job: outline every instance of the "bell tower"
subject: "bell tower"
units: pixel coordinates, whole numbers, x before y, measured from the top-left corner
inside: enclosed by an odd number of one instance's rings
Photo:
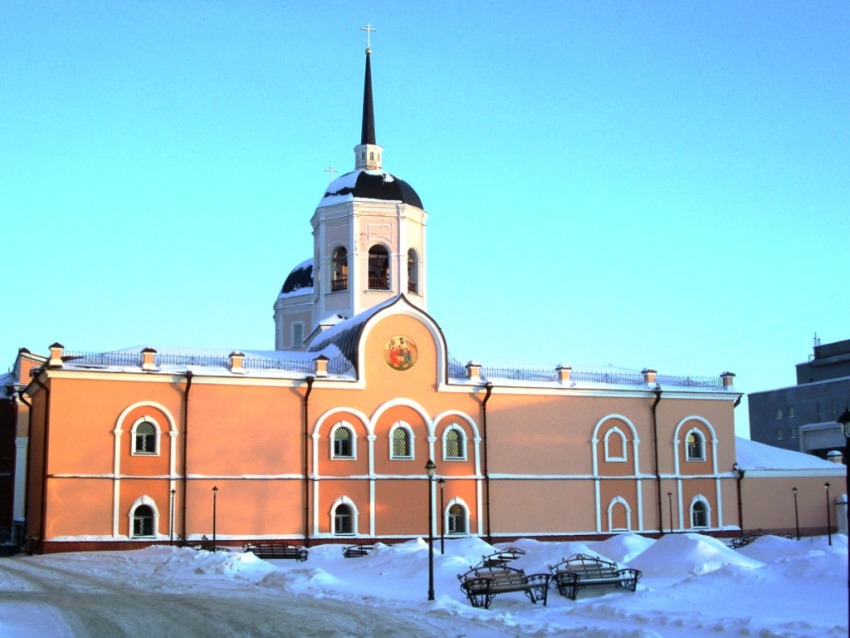
[[[278,349],[304,349],[317,334],[338,322],[402,294],[413,304],[426,311],[426,228],[427,214],[417,193],[408,183],[383,169],[383,149],[376,141],[372,80],[370,35],[375,29],[366,24],[367,40],[361,134],[360,143],[354,148],[355,160],[354,170],[331,181],[312,216],[313,258],[300,265],[300,278],[305,279],[305,268],[310,268],[309,286],[286,292],[286,283],[275,307]],[[303,331],[295,326],[296,321],[304,324]],[[296,268],[287,281],[296,276]]]

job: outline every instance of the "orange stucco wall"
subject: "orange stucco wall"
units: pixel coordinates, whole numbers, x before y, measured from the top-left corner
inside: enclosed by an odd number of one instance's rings
[[[488,397],[482,381],[445,382],[446,352],[438,327],[420,312],[407,307],[371,318],[361,335],[357,379],[316,378],[310,390],[304,376],[278,377],[196,369],[190,385],[185,374],[52,369],[42,375],[51,393],[39,392],[33,398],[28,534],[55,540],[82,537],[123,540],[132,536],[132,515],[140,503],[155,508],[157,539],[212,535],[214,486],[217,536],[231,542],[261,538],[334,539],[335,507],[352,507],[357,523],[352,536],[394,539],[427,535],[429,488],[437,534],[447,526],[447,511],[454,505],[464,514],[461,532],[505,537],[607,534],[625,529],[647,532],[692,529],[691,507],[697,499],[707,505],[709,530],[735,527],[738,522],[734,440],[734,393],[663,392],[660,401],[651,388],[581,388],[496,383]],[[748,479],[742,485],[746,527],[787,527],[787,517],[769,504],[770,490],[791,488],[780,481]],[[136,454],[132,427],[143,419],[157,424],[159,440],[156,454]],[[416,346],[416,364],[397,369],[387,363],[387,343],[400,336]],[[335,457],[332,434],[338,426],[351,428],[352,457]],[[390,434],[401,426],[412,436],[408,456],[396,458]],[[460,455],[448,458],[443,441],[450,427],[460,432]],[[701,457],[688,458],[686,436],[693,430],[703,439]],[[803,504],[801,483],[800,518],[815,527],[817,506]],[[430,458],[436,463],[436,475],[430,486],[424,468]]]

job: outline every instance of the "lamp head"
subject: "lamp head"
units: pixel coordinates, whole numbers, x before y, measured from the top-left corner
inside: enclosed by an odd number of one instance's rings
[[[436,467],[432,459],[429,459],[425,467],[426,473],[429,478],[433,478],[435,474]]]

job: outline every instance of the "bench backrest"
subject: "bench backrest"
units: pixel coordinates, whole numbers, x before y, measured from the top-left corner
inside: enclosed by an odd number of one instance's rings
[[[563,560],[555,566],[550,567],[550,571],[565,571],[577,573],[590,578],[610,576],[617,573],[619,567],[616,563],[592,556],[581,554],[580,553]]]

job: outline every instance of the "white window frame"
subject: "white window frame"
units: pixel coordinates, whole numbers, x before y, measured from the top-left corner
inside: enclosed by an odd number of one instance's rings
[[[415,438],[413,430],[410,425],[403,421],[399,421],[393,425],[389,432],[389,455],[391,460],[415,460]],[[396,430],[403,429],[407,434],[409,449],[409,455],[405,456],[397,456],[394,452],[394,435]]]
[[[353,537],[358,536],[358,531],[359,513],[357,508],[352,500],[346,496],[342,496],[335,501],[331,507],[330,512],[330,525],[331,535],[337,537]],[[341,506],[346,506],[351,510],[352,524],[352,532],[338,532],[336,528],[336,519],[337,509]]]
[[[443,460],[448,462],[457,461],[467,461],[467,439],[466,434],[463,429],[457,423],[453,423],[444,430],[442,440],[443,446]],[[455,430],[459,436],[458,444],[459,446],[459,456],[449,456],[447,453],[448,433]]]
[[[153,418],[149,416],[143,416],[136,420],[130,430],[130,450],[131,456],[156,457],[160,456],[161,430],[159,423]],[[136,438],[137,430],[143,423],[149,423],[154,427],[155,431],[154,435],[155,441],[154,446],[155,450],[153,452],[139,451],[136,446]]]
[[[449,536],[455,538],[459,537],[470,536],[470,510],[466,503],[461,498],[453,498],[446,506],[443,514],[444,516],[443,521],[445,532],[445,536]],[[449,523],[450,518],[449,514],[453,506],[458,506],[462,508],[463,512],[464,532],[452,532]]]
[[[128,520],[129,525],[128,530],[128,536],[132,539],[154,539],[158,538],[159,522],[160,517],[159,512],[155,502],[149,497],[145,495],[136,500],[129,509]],[[146,506],[150,507],[153,513],[153,535],[136,535],[134,532],[134,522],[137,509],[142,506]]]
[[[614,426],[607,431],[604,438],[604,444],[605,462],[628,462],[628,457],[627,439],[620,427]],[[609,438],[615,434],[619,436],[621,441],[622,456],[614,456],[610,453],[609,444]]]
[[[689,508],[689,513],[691,529],[702,530],[711,528],[711,508],[707,499],[703,495],[699,494],[691,501]],[[694,524],[694,517],[695,511],[694,509],[697,504],[702,504],[705,509],[706,525],[700,526]]]
[[[685,445],[685,456],[687,462],[704,462],[707,460],[706,449],[706,438],[699,428],[693,427],[686,433],[684,441]],[[700,439],[700,448],[701,456],[692,456],[688,439],[693,434]]]
[[[348,461],[357,459],[357,435],[353,426],[346,421],[341,421],[333,426],[329,433],[330,439],[330,458],[334,460],[344,460]],[[345,456],[337,455],[335,451],[335,433],[341,428],[345,428],[351,433],[351,456]]]

